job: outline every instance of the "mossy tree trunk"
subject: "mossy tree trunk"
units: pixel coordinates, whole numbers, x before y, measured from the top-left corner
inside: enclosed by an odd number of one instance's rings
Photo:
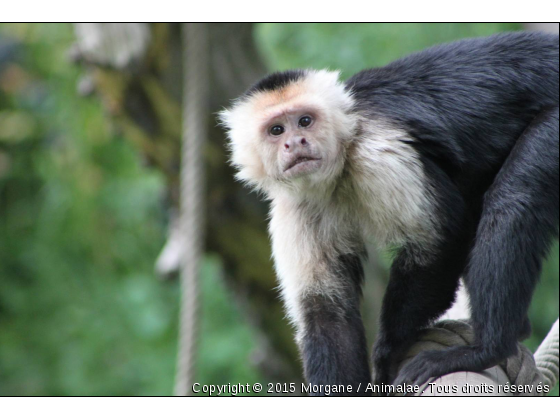
[[[81,94],[97,94],[115,125],[140,152],[148,164],[157,168],[165,175],[168,188],[168,205],[172,214],[179,204],[179,188],[182,76],[180,24],[76,24],[77,42],[70,56],[83,66],[84,74],[78,85]],[[227,282],[248,319],[260,333],[260,367],[270,379],[297,381],[300,377],[299,358],[276,291],[266,224],[267,206],[258,197],[234,181],[232,167],[228,165],[223,132],[217,125],[215,118],[209,118],[208,126],[209,140],[205,149],[206,177],[206,252],[219,254],[224,264]],[[253,43],[252,24],[209,24],[210,60],[209,113],[213,115],[265,73],[265,68]],[[178,261],[167,262],[166,275],[178,268]]]

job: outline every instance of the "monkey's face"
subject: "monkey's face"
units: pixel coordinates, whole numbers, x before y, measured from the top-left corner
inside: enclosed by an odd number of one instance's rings
[[[322,71],[316,72],[309,71],[302,79],[276,89],[265,91],[258,91],[239,100],[233,108],[222,113],[221,118],[228,129],[233,164],[238,168],[237,178],[269,193],[277,188],[285,187],[312,188],[335,179],[341,172],[344,165],[346,146],[355,128],[355,118],[350,112],[352,101],[338,80],[338,73]]]
[[[338,146],[335,139],[330,139],[328,126],[321,111],[310,106],[291,106],[275,111],[267,118],[261,129],[262,136],[260,149],[261,158],[269,176],[280,181],[287,181],[316,174],[315,178],[321,178],[321,173],[325,165],[332,164],[332,160],[337,158]]]

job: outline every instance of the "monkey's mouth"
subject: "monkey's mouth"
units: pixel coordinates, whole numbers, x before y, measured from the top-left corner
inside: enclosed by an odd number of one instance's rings
[[[293,160],[285,167],[284,172],[288,172],[289,171],[297,166],[310,166],[305,163],[312,162],[317,162],[321,160],[320,158],[316,158],[311,156],[299,156]]]

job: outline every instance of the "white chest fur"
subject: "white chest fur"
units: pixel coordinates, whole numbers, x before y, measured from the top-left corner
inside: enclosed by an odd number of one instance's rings
[[[434,224],[434,200],[433,191],[429,188],[422,164],[413,146],[401,140],[409,138],[406,132],[377,125],[369,124],[352,147],[349,170],[361,215],[362,228],[381,246],[398,245],[411,241],[420,244],[433,242],[436,230]]]

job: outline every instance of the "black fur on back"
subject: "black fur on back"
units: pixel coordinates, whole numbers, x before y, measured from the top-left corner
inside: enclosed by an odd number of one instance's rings
[[[431,162],[426,168],[431,179],[440,177],[429,168],[435,167],[444,172],[458,189],[476,216],[481,210],[483,193],[488,189],[515,143],[529,124],[544,108],[558,106],[559,96],[559,35],[528,32],[515,32],[481,38],[467,39],[436,46],[395,61],[384,67],[365,70],[351,77],[346,84],[356,101],[357,111],[367,116],[384,118],[406,131],[417,141],[413,143],[425,162]]]

